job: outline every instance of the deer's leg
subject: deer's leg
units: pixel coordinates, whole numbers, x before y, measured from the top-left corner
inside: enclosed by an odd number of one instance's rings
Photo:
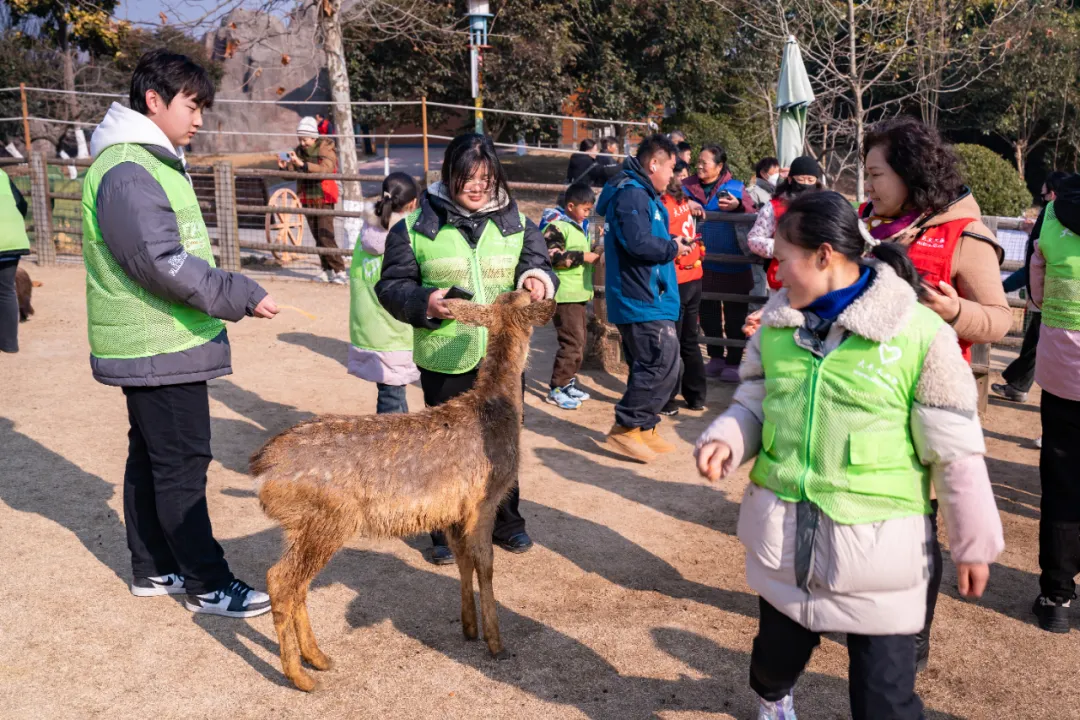
[[[331,659],[320,650],[316,642],[311,625],[306,604],[309,583],[302,586],[294,613],[294,627],[297,635],[301,655],[311,666],[318,670],[329,670],[332,665]]]
[[[492,587],[493,573],[492,522],[479,524],[475,530],[466,540],[476,571],[479,584],[481,619],[485,641],[491,654],[500,657],[503,649],[499,628],[496,604]]]
[[[461,585],[461,617],[463,634],[467,640],[475,640],[478,636],[478,627],[473,587],[474,562],[459,527],[455,526],[448,529],[446,533],[447,540],[456,560],[460,575]]]
[[[300,690],[311,691],[315,686],[315,681],[301,668],[301,655],[319,669],[328,668],[331,660],[317,648],[306,608],[307,588],[313,579],[345,541],[347,534],[330,521],[322,523],[318,528],[295,534],[283,559],[269,571],[267,579],[275,625],[279,638],[281,659],[284,673]]]

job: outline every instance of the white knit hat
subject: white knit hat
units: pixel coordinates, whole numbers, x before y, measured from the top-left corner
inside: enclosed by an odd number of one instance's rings
[[[296,134],[300,137],[318,137],[319,135],[317,122],[314,117],[306,116],[301,119],[298,124]]]

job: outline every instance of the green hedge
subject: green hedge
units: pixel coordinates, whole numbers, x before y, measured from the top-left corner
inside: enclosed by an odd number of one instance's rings
[[[953,147],[961,162],[960,172],[965,182],[971,189],[984,215],[1015,217],[1021,215],[1031,206],[1033,199],[1023,180],[1011,164],[995,152],[983,146],[972,144],[959,144]]]

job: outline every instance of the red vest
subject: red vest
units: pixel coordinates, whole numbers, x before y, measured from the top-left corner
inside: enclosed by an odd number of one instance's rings
[[[679,236],[694,239],[696,234],[696,226],[690,211],[689,202],[677,203],[670,194],[665,193],[661,199],[668,212],[669,220],[669,232],[672,238]],[[703,246],[699,240],[695,248],[687,255],[680,257],[676,257],[674,261],[678,284],[683,284],[703,277],[702,261],[704,256]]]
[[[952,285],[953,260],[957,246],[964,231],[975,219],[963,218],[939,225],[928,227],[908,248],[908,255],[920,275],[928,283],[936,289],[940,281]],[[959,340],[964,359],[970,364],[972,343],[964,340]]]
[[[776,276],[778,264],[775,258],[770,258],[766,265],[766,271],[768,286],[774,290],[778,290],[782,287],[782,283],[778,280]],[[776,222],[778,222],[780,218],[786,211],[786,203],[777,197],[770,200]]]

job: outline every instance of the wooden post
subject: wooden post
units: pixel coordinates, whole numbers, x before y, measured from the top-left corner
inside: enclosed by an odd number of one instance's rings
[[[423,148],[423,167],[425,178],[429,170],[429,156],[428,133],[428,122],[426,96],[422,96],[421,100],[422,120]]]
[[[45,157],[42,153],[34,152],[29,154],[31,184],[31,200],[33,211],[34,235],[38,265],[51,265],[56,264],[56,249],[53,241],[49,191],[49,182]]]
[[[232,163],[228,161],[221,161],[214,164],[215,198],[220,263],[220,267],[225,270],[237,272],[241,270],[238,224],[236,206],[235,178]]]
[[[31,144],[32,142],[30,130],[28,108],[27,97],[25,89],[25,83],[20,83],[20,90],[24,137],[26,149],[26,157],[29,158],[31,153]]]

